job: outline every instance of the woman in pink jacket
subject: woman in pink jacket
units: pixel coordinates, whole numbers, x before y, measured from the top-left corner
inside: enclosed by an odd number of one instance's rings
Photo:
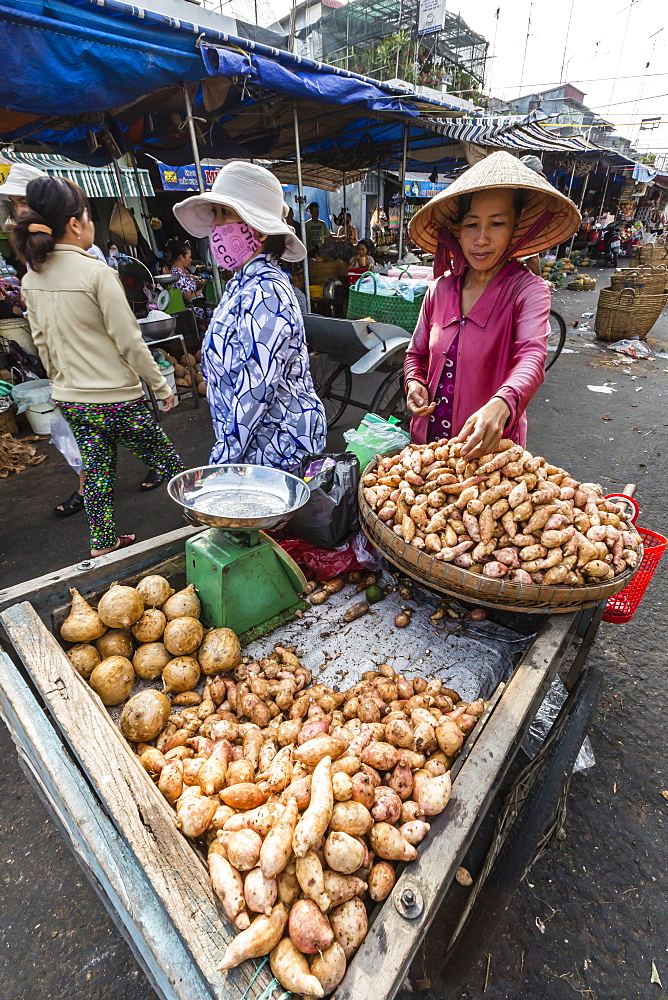
[[[414,442],[456,437],[465,443],[461,455],[472,458],[494,451],[503,436],[525,445],[527,428],[526,407],[543,380],[547,345],[550,293],[546,283],[515,258],[532,256],[567,239],[579,226],[580,216],[576,206],[543,178],[507,152],[496,152],[478,162],[419,211],[410,222],[411,240],[434,254],[436,281],[427,293],[404,366],[407,404],[413,415],[411,431]]]

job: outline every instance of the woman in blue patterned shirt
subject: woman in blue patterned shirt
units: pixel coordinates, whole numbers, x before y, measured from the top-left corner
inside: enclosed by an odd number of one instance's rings
[[[287,213],[280,183],[265,167],[240,161],[231,161],[220,171],[211,191],[185,200],[173,209],[179,221],[189,233],[198,237],[209,236],[213,255],[220,266],[233,272],[208,328],[202,347],[202,367],[217,440],[209,458],[212,464],[241,463],[268,465],[294,472],[304,454],[323,452],[326,441],[326,421],[323,406],[315,391],[311,377],[302,316],[288,276],[282,271],[279,260],[298,261],[306,257],[306,249],[284,220]]]

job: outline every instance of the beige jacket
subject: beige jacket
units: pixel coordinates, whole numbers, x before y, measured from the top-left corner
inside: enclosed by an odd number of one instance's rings
[[[165,399],[172,393],[141,336],[138,324],[127,301],[116,271],[79,248],[57,243],[40,273],[30,269],[23,279],[22,289],[27,305],[31,332],[42,363],[52,383],[53,401],[92,403],[112,403],[136,400],[144,397],[140,376],[152,388],[159,399]]]

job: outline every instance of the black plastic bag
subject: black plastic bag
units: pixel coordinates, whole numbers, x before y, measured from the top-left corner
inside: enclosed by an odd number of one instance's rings
[[[289,534],[323,548],[335,548],[353,533],[359,530],[357,492],[360,472],[358,459],[352,452],[345,452],[340,454],[326,455],[304,455],[298,474],[303,477],[307,468],[315,460],[321,458],[332,458],[337,464],[315,475],[307,484],[311,494],[310,499],[289,521]]]

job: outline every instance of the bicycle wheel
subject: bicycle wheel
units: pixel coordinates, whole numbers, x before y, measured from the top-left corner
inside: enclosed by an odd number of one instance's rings
[[[350,399],[352,387],[352,377],[348,367],[334,361],[326,354],[319,352],[312,352],[310,356],[310,367],[315,390],[324,405],[328,428],[332,428],[342,416]]]
[[[558,358],[565,344],[567,330],[565,321],[562,316],[555,311],[551,310],[549,315],[550,329],[548,336],[548,351],[545,363],[545,371],[549,370]]]
[[[398,418],[403,429],[408,431],[411,418],[411,414],[406,405],[404,390],[403,368],[391,373],[383,380],[374,397],[371,404],[371,411],[386,420],[391,416]]]

